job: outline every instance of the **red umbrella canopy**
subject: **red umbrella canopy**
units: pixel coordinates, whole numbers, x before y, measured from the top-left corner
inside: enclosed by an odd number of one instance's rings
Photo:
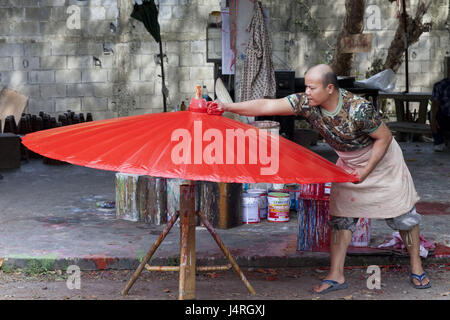
[[[188,111],[181,111],[124,117],[83,123],[41,131],[26,135],[22,141],[27,148],[44,156],[82,166],[126,173],[160,177],[233,183],[297,183],[302,184],[332,182],[350,182],[358,181],[357,177],[349,174],[332,163],[305,148],[278,135],[272,135],[266,131],[219,115]]]

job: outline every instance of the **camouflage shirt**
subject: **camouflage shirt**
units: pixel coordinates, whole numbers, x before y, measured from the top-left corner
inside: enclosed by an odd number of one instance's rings
[[[337,151],[352,151],[364,148],[372,144],[374,140],[369,135],[378,129],[382,123],[381,117],[370,102],[343,89],[339,89],[340,94],[338,106],[332,114],[320,106],[315,107],[308,104],[308,100],[305,93],[300,93],[289,95],[286,98],[290,103],[296,115],[305,117],[319,132],[328,144]]]

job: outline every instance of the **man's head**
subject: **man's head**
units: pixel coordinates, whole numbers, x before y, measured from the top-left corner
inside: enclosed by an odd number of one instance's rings
[[[321,105],[324,102],[329,99],[332,94],[338,89],[338,83],[336,75],[330,66],[324,64],[320,64],[311,68],[306,72],[305,77],[306,94],[310,105],[315,106]]]

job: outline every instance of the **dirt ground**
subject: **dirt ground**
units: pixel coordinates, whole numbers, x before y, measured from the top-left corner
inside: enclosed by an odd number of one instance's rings
[[[325,295],[319,295],[312,292],[313,286],[326,276],[327,272],[326,268],[319,269],[309,268],[283,268],[277,269],[243,268],[243,272],[256,291],[256,295],[250,295],[247,290],[234,271],[204,272],[197,273],[196,286],[197,300],[450,300],[450,274],[448,265],[426,266],[426,271],[432,282],[432,288],[421,290],[414,289],[409,282],[406,268],[381,268],[381,289],[369,289],[366,282],[370,276],[365,268],[352,268],[346,270],[346,280],[349,286],[347,289],[329,293]],[[128,296],[122,296],[121,292],[127,282],[130,278],[133,271],[119,270],[88,272],[81,271],[80,284],[80,289],[74,288],[75,282],[70,282],[73,289],[69,289],[67,284],[68,274],[61,271],[51,271],[44,274],[28,274],[24,271],[19,270],[7,272],[0,271],[0,300],[176,300],[178,296],[178,272],[149,272],[145,270],[131,289]]]

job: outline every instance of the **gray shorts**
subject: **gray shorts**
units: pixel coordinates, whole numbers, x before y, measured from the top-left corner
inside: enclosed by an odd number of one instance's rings
[[[410,230],[421,222],[421,218],[420,214],[416,212],[415,205],[410,211],[404,214],[397,217],[385,219],[388,226],[394,230],[399,231],[406,231]],[[329,223],[330,228],[334,231],[339,230],[349,230],[353,233],[355,231],[357,222],[358,222],[359,218],[343,217],[331,216]]]

